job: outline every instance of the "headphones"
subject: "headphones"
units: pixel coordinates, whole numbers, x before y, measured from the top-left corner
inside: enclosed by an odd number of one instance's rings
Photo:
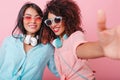
[[[57,48],[63,47],[62,46],[62,42],[60,38],[61,37],[57,37],[57,38],[53,40],[52,45]],[[68,37],[65,33],[63,36],[63,39],[67,39]]]
[[[30,35],[26,35],[24,39],[24,43],[27,44],[34,46],[38,45],[37,44],[38,36],[34,37],[33,37]]]

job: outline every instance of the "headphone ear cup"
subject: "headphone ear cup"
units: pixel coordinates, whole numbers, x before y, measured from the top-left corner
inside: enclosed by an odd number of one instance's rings
[[[24,43],[29,44],[30,44],[30,41],[31,35],[26,35],[25,40],[24,38]]]
[[[58,48],[62,47],[62,42],[59,37],[55,39],[54,39],[52,43],[54,47]]]
[[[33,37],[31,37],[31,45],[33,46],[37,45],[37,39]]]
[[[63,39],[67,39],[68,38],[67,34],[64,34]]]

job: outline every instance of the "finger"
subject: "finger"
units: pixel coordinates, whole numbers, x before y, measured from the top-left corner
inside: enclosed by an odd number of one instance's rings
[[[97,21],[98,25],[98,30],[102,31],[105,30],[106,30],[106,19],[105,14],[103,10],[98,10],[98,14],[97,12],[98,16],[98,23]]]

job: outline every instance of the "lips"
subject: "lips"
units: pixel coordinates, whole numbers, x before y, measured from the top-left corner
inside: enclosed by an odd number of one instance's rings
[[[36,26],[38,25],[29,25],[29,27],[33,29],[38,27]]]
[[[59,31],[60,28],[54,28],[53,30],[55,33]]]

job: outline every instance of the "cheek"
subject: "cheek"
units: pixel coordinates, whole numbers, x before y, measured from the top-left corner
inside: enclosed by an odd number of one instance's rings
[[[37,29],[39,30],[41,27],[41,22],[39,23],[37,23]]]
[[[61,33],[62,33],[66,30],[65,29],[63,26],[61,29]]]
[[[26,28],[27,27],[27,23],[25,22],[23,22],[23,26]]]
[[[39,23],[36,23],[39,28],[41,26],[41,22],[37,22]]]
[[[61,31],[64,32],[65,31],[65,27],[63,23],[61,25]]]
[[[23,25],[25,26],[29,23],[23,20]]]

